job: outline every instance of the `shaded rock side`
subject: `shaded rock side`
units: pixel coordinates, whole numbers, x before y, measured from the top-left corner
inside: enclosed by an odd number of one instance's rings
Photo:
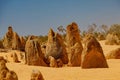
[[[118,48],[114,50],[107,54],[106,57],[108,59],[120,59],[120,48]]]
[[[6,60],[4,60],[4,58],[0,56],[0,80],[18,80],[17,74],[13,71],[10,71],[6,66]]]
[[[91,35],[87,35],[84,40],[85,44],[85,46],[82,53],[82,60],[81,67],[84,68],[108,68],[108,65],[104,55],[103,52],[102,48],[98,41],[97,42],[96,38]]]
[[[57,61],[54,57],[50,56],[49,57],[49,63],[50,61],[49,66],[52,67],[57,67],[55,68],[59,67],[63,67],[63,63],[61,59],[57,59]]]
[[[22,47],[21,42],[19,36],[15,31],[13,35],[12,45],[12,49],[15,50],[21,50]]]
[[[43,77],[42,73],[38,70],[33,70],[31,75],[31,79],[29,80],[45,80]]]
[[[16,53],[14,53],[11,55],[13,58],[14,63],[15,62],[19,62],[18,57]]]
[[[70,59],[69,60],[69,64],[67,65],[72,66],[80,66],[81,64],[81,56],[83,48],[81,43],[80,32],[78,28],[78,26],[74,21],[73,23],[67,26],[66,42],[67,44],[67,51],[69,55]]]
[[[26,42],[23,36],[20,37],[21,46],[21,50],[24,51],[25,50],[25,46]]]

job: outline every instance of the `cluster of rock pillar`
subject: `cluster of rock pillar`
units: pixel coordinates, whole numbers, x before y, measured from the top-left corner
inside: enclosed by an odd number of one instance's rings
[[[9,25],[8,30],[3,39],[3,44],[4,48],[9,49],[17,50],[21,50],[24,51],[25,45],[25,41],[23,37],[21,36],[20,38],[19,36],[15,31],[14,33],[12,26],[10,26]]]
[[[63,40],[62,36],[60,34],[55,32],[51,29],[49,30],[48,35],[48,40],[45,46],[45,53],[43,54],[40,48],[41,48],[37,42],[35,40],[29,39],[28,40],[26,43],[25,49],[26,53],[26,58],[27,64],[38,65],[44,66],[57,67],[61,67],[65,65],[73,67],[76,67],[81,66],[83,68],[108,68],[108,66],[101,46],[94,36],[93,36],[90,34],[86,35],[82,42],[84,42],[82,45],[81,41],[80,30],[79,31],[78,25],[74,22],[70,24],[69,24],[66,29],[66,40]],[[83,46],[84,44],[84,48]]]
[[[50,28],[49,32],[48,33],[48,39],[44,48],[46,48],[43,50],[45,50],[43,54],[41,47],[41,46],[38,41],[36,36],[31,36],[27,39],[26,43],[23,37],[19,37],[19,35],[15,32],[13,30],[11,26],[8,27],[8,31],[4,37],[3,42],[4,47],[6,48],[10,48],[20,50],[25,50],[25,58],[26,64],[31,65],[42,66],[59,67],[66,66],[76,67],[80,66],[83,68],[107,68],[108,66],[101,46],[94,36],[93,36],[90,34],[86,35],[86,38],[85,36],[83,40],[80,35],[80,31],[78,25],[74,22],[70,24],[66,27],[66,37],[64,40],[63,37],[59,33],[55,32]],[[84,44],[84,48],[83,46]]]

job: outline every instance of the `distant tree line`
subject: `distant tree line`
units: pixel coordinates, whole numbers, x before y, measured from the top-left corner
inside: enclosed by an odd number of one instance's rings
[[[104,24],[100,26],[95,25],[97,24],[91,24],[93,25],[89,25],[87,30],[86,30],[82,32],[82,36],[85,36],[85,34],[92,33],[95,37],[99,37],[99,35],[103,35],[101,36],[106,37],[107,35],[107,34],[111,33],[116,34],[119,38],[120,40],[120,24],[114,24],[109,27],[108,26]]]
[[[91,33],[97,38],[105,39],[106,35],[110,33],[116,34],[118,37],[120,41],[120,24],[114,24],[109,27],[108,26],[104,24],[100,26],[96,26],[98,25],[94,23],[94,24],[89,25],[87,29],[88,30],[82,31],[81,36],[84,37],[85,35],[86,34]],[[57,29],[59,33],[63,33],[61,34],[63,37],[64,40],[66,35],[66,30],[63,26],[59,26]],[[38,40],[40,43],[41,44],[46,42],[48,38],[48,36],[46,35],[42,36],[44,35],[37,36],[38,38]],[[2,42],[3,42],[1,37],[0,42],[0,48],[4,47],[3,46]],[[28,36],[24,36],[25,40],[29,39],[28,38]]]

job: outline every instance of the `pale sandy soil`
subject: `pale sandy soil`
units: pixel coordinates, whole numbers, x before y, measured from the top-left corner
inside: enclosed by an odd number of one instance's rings
[[[105,41],[103,40],[104,41],[100,41],[100,43],[102,47],[103,51],[105,55],[111,51],[117,49],[115,48],[120,48],[120,45],[105,45]]]
[[[81,67],[71,67],[55,68],[45,67],[35,66],[31,66],[25,65],[22,63],[12,63],[14,62],[7,63],[7,67],[11,70],[13,70],[17,73],[19,80],[30,80],[30,76],[33,69],[34,71],[35,69],[40,70],[43,75],[44,79],[47,80],[120,80],[120,59],[111,59],[107,60],[109,67],[110,68],[106,68],[90,69],[81,69]],[[106,54],[110,51],[119,47],[120,47],[120,46],[116,46],[104,45],[104,41],[101,41],[100,43],[103,49],[105,54]],[[6,54],[4,53],[5,54],[0,53],[0,55],[4,56]]]
[[[71,67],[55,68],[40,67],[30,66],[25,65],[14,63],[8,63],[7,65],[10,70],[14,70],[17,74],[19,78],[19,80],[30,80],[30,76],[33,69],[37,69],[40,70],[43,75],[45,79],[46,80],[120,80],[120,60],[108,60],[108,63],[110,68],[106,69],[107,68],[101,69],[103,68],[95,69],[82,69],[79,67]]]

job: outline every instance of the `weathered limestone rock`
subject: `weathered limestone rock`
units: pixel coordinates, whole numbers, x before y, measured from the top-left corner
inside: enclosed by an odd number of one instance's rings
[[[14,63],[15,62],[19,62],[18,57],[16,53],[14,53],[11,55],[13,58]]]
[[[57,66],[59,67],[63,67],[63,63],[61,59],[57,59]]]
[[[13,71],[8,70],[8,68],[6,66],[6,62],[3,57],[0,56],[0,80],[18,80],[17,74]]]
[[[29,65],[44,66],[47,66],[45,62],[44,61],[44,56],[41,50],[41,48],[38,42],[36,40],[35,41],[33,37],[30,37],[27,41],[25,46],[26,58],[26,63]]]
[[[0,48],[4,48],[3,45],[3,41],[1,39],[0,41]]]
[[[70,59],[69,60],[69,66],[80,66],[81,64],[81,56],[83,48],[81,42],[81,40],[79,32],[78,26],[74,21],[73,23],[67,26],[67,30],[66,39],[68,51],[67,51],[69,55]]]
[[[81,67],[84,68],[108,68],[108,65],[104,55],[103,52],[101,45],[100,46],[99,42],[95,39],[96,38],[91,35],[87,35],[84,40],[85,44],[82,54],[82,60]]]
[[[6,79],[4,80],[18,80],[17,74],[13,71],[9,71],[6,75]]]
[[[15,31],[13,35],[12,45],[12,49],[15,50],[21,50],[21,46],[22,48],[21,43],[19,36]]]
[[[49,57],[49,66],[52,67],[58,68],[59,67],[63,67],[63,63],[61,59],[57,59],[57,61],[54,57],[50,56]]]
[[[17,50],[21,50],[23,46],[22,47],[21,42],[19,36],[16,32],[13,31],[12,26],[9,26],[8,29],[8,31],[4,37],[3,42],[3,44],[4,48]]]
[[[64,64],[67,64],[68,62],[68,56],[66,50],[65,45],[61,36],[62,35],[57,34],[59,33],[54,33],[54,32],[51,28],[48,34],[48,41],[46,45],[46,54],[45,55],[47,59],[50,55],[51,56],[54,57],[57,61],[57,59],[61,59]]]
[[[5,48],[12,48],[12,45],[13,33],[14,35],[12,27],[10,25],[8,28],[8,31],[4,37],[3,42],[4,49]]]
[[[106,57],[108,59],[120,59],[120,48],[118,48],[114,50],[107,54]]]
[[[49,57],[49,62],[50,62],[49,66],[52,67],[58,67],[57,64],[57,62],[54,57],[50,56]]]
[[[23,36],[20,37],[21,46],[21,50],[24,51],[25,50],[25,46],[26,42]]]
[[[31,80],[44,80],[43,76],[41,72],[37,70],[33,70],[32,74],[31,75]]]
[[[46,44],[42,44],[41,47],[42,53],[44,53],[45,55],[46,51]]]

